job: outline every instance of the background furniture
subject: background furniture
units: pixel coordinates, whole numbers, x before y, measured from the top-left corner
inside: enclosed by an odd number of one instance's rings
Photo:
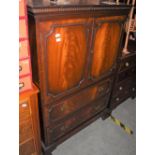
[[[109,116],[109,111],[108,106],[116,73],[118,61],[121,55],[120,48],[124,23],[130,10],[130,7],[125,5],[109,5],[95,1],[82,1],[78,5],[73,3],[70,5],[56,5],[52,4],[48,1],[29,1],[28,5],[29,23],[29,31],[32,62],[33,80],[40,90],[39,98],[40,106],[42,145],[45,155],[50,155],[52,150],[58,145],[71,136],[100,117],[104,119]]]
[[[136,95],[136,57],[135,53],[133,53],[131,54],[125,55],[120,58],[120,61],[118,67],[118,72],[116,73],[116,77],[115,82],[113,87],[113,91],[112,95],[110,99],[110,107],[111,111],[124,101],[130,97],[134,98]]]
[[[129,98],[129,97],[134,98],[136,95],[136,39],[134,35],[133,35],[131,40],[130,37],[131,33],[136,32],[136,23],[135,19],[136,15],[135,0],[127,0],[126,2],[128,6],[131,2],[132,6],[128,19],[125,25],[126,25],[125,30],[122,47],[122,53],[120,58],[119,58],[116,75],[115,80],[113,87],[113,91],[111,96],[110,98],[110,102],[109,107],[111,110],[111,111],[115,108],[125,100]]]
[[[20,0],[19,3],[19,38],[19,89],[19,139],[19,154],[22,155],[39,155],[41,154],[40,135],[40,130],[38,109],[38,90],[36,86],[32,84],[32,78],[30,58],[29,44],[28,35],[27,12],[26,5],[26,0]]]
[[[136,14],[135,10],[136,10],[135,6],[136,4],[136,0],[127,0],[127,2],[126,2],[128,6],[131,2],[132,6],[132,8],[131,8],[128,21],[126,23],[126,34],[124,46],[123,51],[124,54],[128,54],[129,53],[128,48],[128,44],[131,34],[131,33],[135,33],[136,31]]]
[[[28,91],[24,93],[20,94],[19,109],[19,155],[39,155],[41,154],[40,139],[40,128],[39,124],[38,107],[38,98],[37,93],[38,95],[38,90],[36,86],[34,84],[33,86],[33,90]]]
[[[29,45],[28,34],[27,19],[27,15],[26,0],[19,0],[19,89],[20,93],[23,92],[27,91],[32,89],[32,82],[31,67],[30,56]]]

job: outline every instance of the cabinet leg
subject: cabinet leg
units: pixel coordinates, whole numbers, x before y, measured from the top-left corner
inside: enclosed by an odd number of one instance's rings
[[[101,119],[104,120],[105,120],[105,116],[101,116]]]
[[[55,145],[51,145],[46,147],[44,144],[45,143],[42,143],[43,155],[52,155],[53,150],[57,148],[56,147]]]
[[[44,155],[52,155],[52,152],[51,151],[47,151],[42,154]]]
[[[102,120],[104,120],[108,118],[111,114],[111,111],[105,111],[107,112],[103,113],[102,117],[101,115]]]

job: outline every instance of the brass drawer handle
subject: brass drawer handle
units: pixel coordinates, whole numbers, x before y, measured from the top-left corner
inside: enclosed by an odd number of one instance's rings
[[[20,82],[19,84],[19,88],[20,90],[25,86],[24,82]]]
[[[123,87],[121,86],[120,85],[119,90],[123,90]]]
[[[116,99],[116,101],[119,101],[120,100],[118,96]]]
[[[129,62],[126,62],[125,65],[127,67],[129,67],[130,63],[129,65]]]
[[[19,66],[19,72],[23,71],[22,70],[22,66]]]

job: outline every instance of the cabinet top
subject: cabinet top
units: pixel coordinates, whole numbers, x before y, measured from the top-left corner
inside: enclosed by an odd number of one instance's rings
[[[97,11],[114,10],[129,10],[131,7],[131,5],[127,5],[124,3],[107,2],[103,0],[28,0],[28,11],[34,14],[48,13],[57,12],[70,12],[87,11]]]

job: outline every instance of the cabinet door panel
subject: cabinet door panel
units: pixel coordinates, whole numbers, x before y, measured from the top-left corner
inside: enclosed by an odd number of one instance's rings
[[[115,62],[119,45],[121,30],[121,26],[119,23],[113,22],[105,22],[103,23],[97,23],[98,25],[94,38],[93,56],[92,60],[91,77],[94,78],[98,78],[103,76],[103,74],[107,73],[113,66]]]
[[[83,26],[71,26],[69,27],[61,27],[55,28],[53,34],[49,35],[47,41],[47,59],[48,81],[48,85],[50,90],[53,94],[57,94],[64,91],[72,88],[73,87],[78,85],[79,83],[83,78],[84,68],[86,60],[86,45],[87,45],[86,41],[85,30]]]
[[[87,49],[89,34],[89,28],[87,20],[81,19],[82,20],[77,19],[69,20],[65,19],[67,20],[58,20],[44,23],[40,25],[42,38],[44,42],[43,51],[44,52],[45,52],[43,60],[43,64],[39,64],[44,66],[43,67],[44,71],[45,69],[45,79],[46,83],[43,84],[46,85],[47,94],[51,96],[63,95],[67,91],[79,88],[84,81],[85,79],[85,71],[86,69],[88,49]]]

